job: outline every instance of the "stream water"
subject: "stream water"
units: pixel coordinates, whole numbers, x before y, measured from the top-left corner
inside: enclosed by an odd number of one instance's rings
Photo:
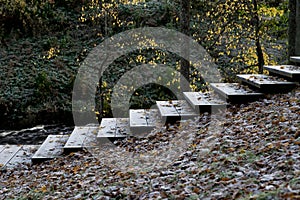
[[[9,144],[29,144],[34,145],[41,144],[45,140],[48,135],[64,135],[71,134],[73,130],[74,127],[60,124],[57,124],[53,125],[41,125],[30,128],[23,129],[19,130],[0,130],[0,145]]]

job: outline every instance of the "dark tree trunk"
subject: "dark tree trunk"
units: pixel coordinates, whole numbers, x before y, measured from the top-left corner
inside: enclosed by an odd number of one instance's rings
[[[261,75],[263,72],[263,67],[265,62],[264,60],[263,53],[260,42],[260,38],[258,37],[257,36],[256,43],[256,50],[258,58],[258,62],[259,72]]]
[[[296,22],[296,0],[289,0],[289,11],[290,9],[289,18],[289,37],[288,44],[289,42],[288,49],[288,53],[289,57],[295,55],[295,51],[296,37],[296,28],[297,30]]]
[[[300,0],[289,0],[289,8],[290,12],[289,17],[289,49],[288,47],[289,52],[289,56],[300,56]]]
[[[264,61],[263,53],[261,45],[259,33],[260,29],[260,22],[258,12],[258,5],[257,0],[253,0],[254,11],[255,25],[255,37],[256,49],[256,53],[258,58],[258,62],[259,72],[261,75],[263,72],[263,67],[265,62]]]
[[[180,16],[181,32],[189,36],[190,32],[190,0],[181,0],[181,11]],[[190,65],[189,60],[183,59],[182,57],[181,61],[181,65],[180,72],[183,77],[188,81],[188,83],[190,82],[189,78],[190,74]],[[184,57],[188,58],[190,53],[189,50],[189,46],[188,42],[184,42],[184,46],[182,48],[182,53],[186,56]],[[187,82],[181,80],[181,84],[180,84],[182,92],[183,91],[188,91],[189,89],[189,84],[185,83]]]
[[[102,77],[100,77],[99,84],[98,88],[97,86],[97,91],[95,95],[95,99],[96,105],[94,106],[96,106],[95,110],[97,114],[96,114],[98,122],[101,123],[101,121],[104,116],[103,104],[104,98],[103,98],[102,81]]]
[[[295,55],[300,56],[300,0],[296,0],[296,32],[295,39],[296,37],[295,42]]]

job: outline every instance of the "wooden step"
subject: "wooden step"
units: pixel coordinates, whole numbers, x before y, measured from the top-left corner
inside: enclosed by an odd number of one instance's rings
[[[126,137],[131,134],[129,124],[129,118],[103,118],[101,122],[100,126],[98,130],[97,135],[98,140],[104,139],[106,138],[111,140],[127,138]]]
[[[157,106],[161,117],[163,122],[166,124],[170,123],[174,123],[180,120],[190,119],[195,117],[198,116],[198,115],[188,103],[184,100],[173,100],[171,101],[156,101]]]
[[[64,146],[64,152],[68,153],[69,152],[73,151],[80,150],[83,148],[84,141],[86,136],[87,135],[90,128],[91,127],[85,126],[76,126],[72,132],[65,145]]]
[[[137,135],[143,133],[148,133],[152,131],[159,123],[160,121],[158,111],[157,109],[131,109],[129,112],[130,125],[130,129],[132,134]]]
[[[8,164],[10,160],[14,157],[21,148],[21,146],[19,145],[3,145],[5,146],[1,146],[0,159],[0,166],[3,167]]]
[[[299,66],[291,65],[279,65],[277,66],[264,66],[264,69],[268,70],[270,73],[270,75],[275,75],[280,77],[285,78],[291,81],[295,81],[300,82],[300,68]]]
[[[97,139],[96,137],[98,133],[99,125],[95,124],[91,124],[93,125],[81,126],[76,126],[73,131],[68,140],[64,146],[64,152],[67,153],[75,151],[81,150],[84,148],[96,146],[98,145],[97,143]]]
[[[300,56],[292,56],[291,58],[290,56],[290,61],[296,63],[300,63]]]
[[[7,146],[5,145],[0,145],[0,152],[2,152],[2,150]]]
[[[132,135],[131,134],[129,123],[129,118],[116,118],[116,138],[121,138],[121,139],[128,136],[128,135]]]
[[[286,92],[292,90],[296,85],[296,83],[294,82],[289,82],[283,79],[281,79],[276,77],[259,74],[240,74],[236,76],[242,81],[242,82],[247,84],[252,87],[254,87],[258,89],[262,92],[267,93],[275,93]]]
[[[235,103],[244,103],[252,101],[255,101],[262,97],[263,97],[263,93],[257,92],[252,90],[248,87],[243,85],[241,85],[238,83],[211,83],[210,85],[213,90],[214,90],[216,94],[218,94],[220,97],[228,102]]]
[[[88,131],[86,135],[85,133],[85,137],[83,141],[82,148],[91,148],[98,147],[99,145],[98,139],[97,137],[99,129],[99,125],[97,124],[96,126],[95,124],[91,126],[90,127]]]
[[[211,92],[204,92],[206,93],[198,92],[183,92],[184,96],[187,101],[196,112],[200,113],[204,113],[206,112],[211,113],[213,109],[214,110],[224,109],[226,108],[228,104],[224,101],[222,100],[216,95]]]
[[[5,167],[10,168],[16,168],[20,166],[21,165],[30,165],[32,164],[31,159],[34,154],[38,149],[41,146],[39,145],[22,145],[20,149],[19,150],[5,166]]]
[[[49,135],[37,151],[33,156],[32,158],[32,162],[35,163],[51,159],[59,157],[63,154],[63,148],[69,137],[68,135]]]

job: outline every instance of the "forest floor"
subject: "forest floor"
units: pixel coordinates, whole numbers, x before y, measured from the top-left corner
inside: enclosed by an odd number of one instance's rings
[[[54,160],[31,166],[22,166],[18,169],[8,169],[1,172],[0,177],[0,198],[7,199],[11,198],[24,199],[109,199],[113,198],[118,199],[215,199],[300,199],[300,113],[300,90],[299,88],[287,94],[277,95],[271,95],[262,100],[245,105],[231,106],[226,112],[226,117],[222,124],[223,128],[212,136],[205,125],[210,122],[209,118],[204,116],[196,120],[187,122],[177,127],[161,128],[154,131],[144,139],[126,140],[118,143],[120,148],[133,149],[138,146],[144,149],[153,148],[153,145],[163,146],[173,137],[184,132],[193,135],[193,140],[190,146],[176,159],[167,166],[150,170],[129,171],[115,169],[113,163],[106,162],[89,151],[77,152]],[[209,138],[214,140],[209,146],[204,144]]]

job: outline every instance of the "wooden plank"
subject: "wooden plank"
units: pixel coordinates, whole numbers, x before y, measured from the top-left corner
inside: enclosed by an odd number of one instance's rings
[[[83,143],[83,148],[92,148],[99,147],[99,145],[100,145],[97,137],[98,135],[99,130],[99,126],[93,125],[95,126],[90,126],[86,134],[85,133],[86,138],[85,136]]]
[[[183,93],[185,98],[192,108],[198,113],[202,113],[206,112],[211,113],[212,110],[215,110],[225,108],[229,105],[224,101],[219,98],[211,92],[204,92],[206,93],[198,92],[185,92]]]
[[[0,153],[3,151],[6,145],[0,145]]]
[[[300,63],[300,56],[292,56],[291,58],[290,56],[290,61],[296,63]]]
[[[179,115],[180,115],[182,121],[183,120],[193,118],[199,115],[190,107],[190,105],[186,102],[188,101],[182,100],[177,100],[179,101],[174,101],[173,104],[175,108]]]
[[[41,145],[22,145],[20,149],[15,155],[5,166],[5,167],[10,168],[15,168],[21,165],[30,165],[31,163],[31,158],[40,146]]]
[[[217,94],[223,99],[224,99],[228,102],[235,103],[242,103],[252,101],[254,101],[262,97],[263,95],[263,93],[257,92],[252,90],[246,86],[241,85],[238,83],[211,83],[210,86],[215,92]]]
[[[158,109],[147,109],[145,110],[146,114],[146,119],[148,126],[155,127],[159,126],[160,124],[161,126],[161,123],[159,119],[159,113]]]
[[[119,137],[126,137],[126,136],[131,134],[129,123],[129,118],[117,118],[116,121],[116,136]]]
[[[250,86],[258,88],[261,91],[265,93],[276,93],[281,92],[288,91],[292,89],[296,86],[296,83],[294,82],[289,82],[283,79],[280,79],[276,77],[259,74],[240,74],[236,76],[243,82],[249,85]]]
[[[279,65],[277,66],[264,66],[264,69],[268,70],[271,73],[269,74],[275,75],[286,78],[292,81],[296,81],[299,82],[300,80],[300,68],[299,66],[291,65]]]
[[[84,148],[94,148],[99,146],[100,145],[97,137],[98,135],[99,129],[99,125],[95,124],[89,124],[91,125],[81,126],[75,127],[66,144],[64,147],[64,152],[67,153],[73,152],[76,151],[81,150]]]
[[[97,138],[111,138],[115,137],[116,129],[116,118],[103,118],[100,125],[97,136]]]
[[[130,109],[129,113],[130,123],[130,127],[132,128],[144,126],[147,126],[146,113],[144,109]]]
[[[33,163],[42,161],[59,157],[63,154],[63,148],[69,137],[70,136],[64,135],[49,135],[37,151],[34,155],[33,154],[32,161]]]
[[[174,123],[179,120],[182,120],[192,118],[199,115],[189,106],[189,104],[184,100],[174,100],[170,101],[157,101],[157,105],[159,110],[159,112],[163,120],[166,124],[169,123]]]
[[[21,146],[19,145],[6,145],[2,151],[1,150],[0,157],[0,166],[2,167],[6,165],[16,154],[21,148]]]
[[[164,117],[173,116],[180,117],[180,116],[177,111],[175,107],[173,105],[173,101],[156,101],[156,103],[157,105],[161,116]],[[177,102],[176,100],[175,103]]]
[[[134,109],[136,110],[131,109],[130,112],[130,129],[133,135],[144,133],[148,133],[150,132],[156,127],[158,119],[158,110],[156,109]]]
[[[124,138],[128,135],[124,134],[124,127],[126,123],[124,118],[120,119],[120,120],[116,118],[103,118],[101,122],[100,126],[98,130],[97,138],[100,139],[106,138],[111,139],[119,139]],[[128,121],[128,125],[129,127],[129,123]]]
[[[83,147],[84,146],[83,143],[90,128],[89,126],[76,126],[73,131],[68,140],[64,146],[64,152],[68,152],[72,151],[81,150]]]
[[[179,120],[181,119],[181,118],[176,109],[173,105],[172,103],[174,103],[171,101],[156,101],[157,106],[159,111],[159,113],[162,119],[163,123],[167,124],[170,123],[174,123]]]

